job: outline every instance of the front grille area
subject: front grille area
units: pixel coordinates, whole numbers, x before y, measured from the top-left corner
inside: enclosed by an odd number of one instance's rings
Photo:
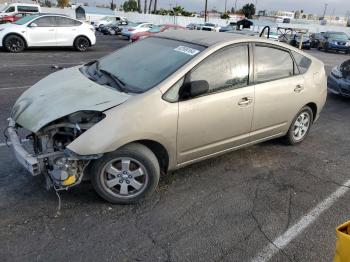
[[[348,89],[341,88],[341,92],[343,95],[350,96],[350,90]]]

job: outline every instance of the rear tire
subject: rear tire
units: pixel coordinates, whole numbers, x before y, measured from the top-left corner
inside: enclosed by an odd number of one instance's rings
[[[113,152],[105,154],[103,157],[91,163],[90,173],[93,187],[102,198],[114,204],[131,204],[137,202],[154,192],[159,182],[160,172],[159,162],[153,152],[145,146],[137,143],[132,143],[121,148]]]
[[[285,137],[284,138],[284,142],[288,145],[295,145],[299,144],[304,141],[308,134],[312,125],[313,121],[313,113],[312,109],[308,106],[304,106],[298,113],[293,120],[289,129]]]
[[[4,41],[4,47],[6,51],[13,53],[17,53],[22,52],[25,48],[25,41],[20,36],[14,35],[10,35],[6,37]]]
[[[90,47],[90,43],[88,39],[89,38],[87,38],[83,36],[80,36],[76,38],[74,42],[74,47],[77,51],[82,52],[88,51],[86,50]]]

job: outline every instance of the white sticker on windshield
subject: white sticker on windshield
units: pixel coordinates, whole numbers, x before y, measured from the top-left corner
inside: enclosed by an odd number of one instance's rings
[[[180,52],[193,56],[199,53],[200,51],[195,49],[184,46],[179,46],[173,50]]]

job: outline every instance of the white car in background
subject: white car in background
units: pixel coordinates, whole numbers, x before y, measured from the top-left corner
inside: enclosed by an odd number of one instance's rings
[[[123,17],[115,16],[117,17],[111,16],[105,16],[100,20],[98,21],[93,23],[93,26],[97,29],[99,29],[101,27],[112,24],[116,22],[126,21],[128,20],[124,17]]]
[[[82,52],[87,50],[90,46],[95,45],[96,41],[95,30],[92,26],[64,15],[52,14],[39,14],[37,15],[29,15],[11,24],[0,25],[0,47],[3,47],[7,52],[17,53],[22,51],[28,47],[73,47],[77,50]]]
[[[200,30],[206,31],[210,31],[219,32],[221,27],[215,24],[210,23],[206,23],[203,25],[202,26]]]
[[[136,23],[128,23],[130,24],[126,27],[124,27],[121,33],[121,35],[127,37],[129,40],[133,34],[141,32],[145,32],[149,30],[150,29],[155,26],[154,24],[145,22],[140,22]]]

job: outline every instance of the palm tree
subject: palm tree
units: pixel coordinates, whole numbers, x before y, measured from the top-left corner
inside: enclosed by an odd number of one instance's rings
[[[149,5],[148,12],[151,13],[152,9],[151,11],[152,5],[152,0],[150,0]]]
[[[154,13],[156,13],[157,9],[157,0],[154,0]]]
[[[141,13],[142,13],[141,4],[141,0],[138,0],[138,12]]]

